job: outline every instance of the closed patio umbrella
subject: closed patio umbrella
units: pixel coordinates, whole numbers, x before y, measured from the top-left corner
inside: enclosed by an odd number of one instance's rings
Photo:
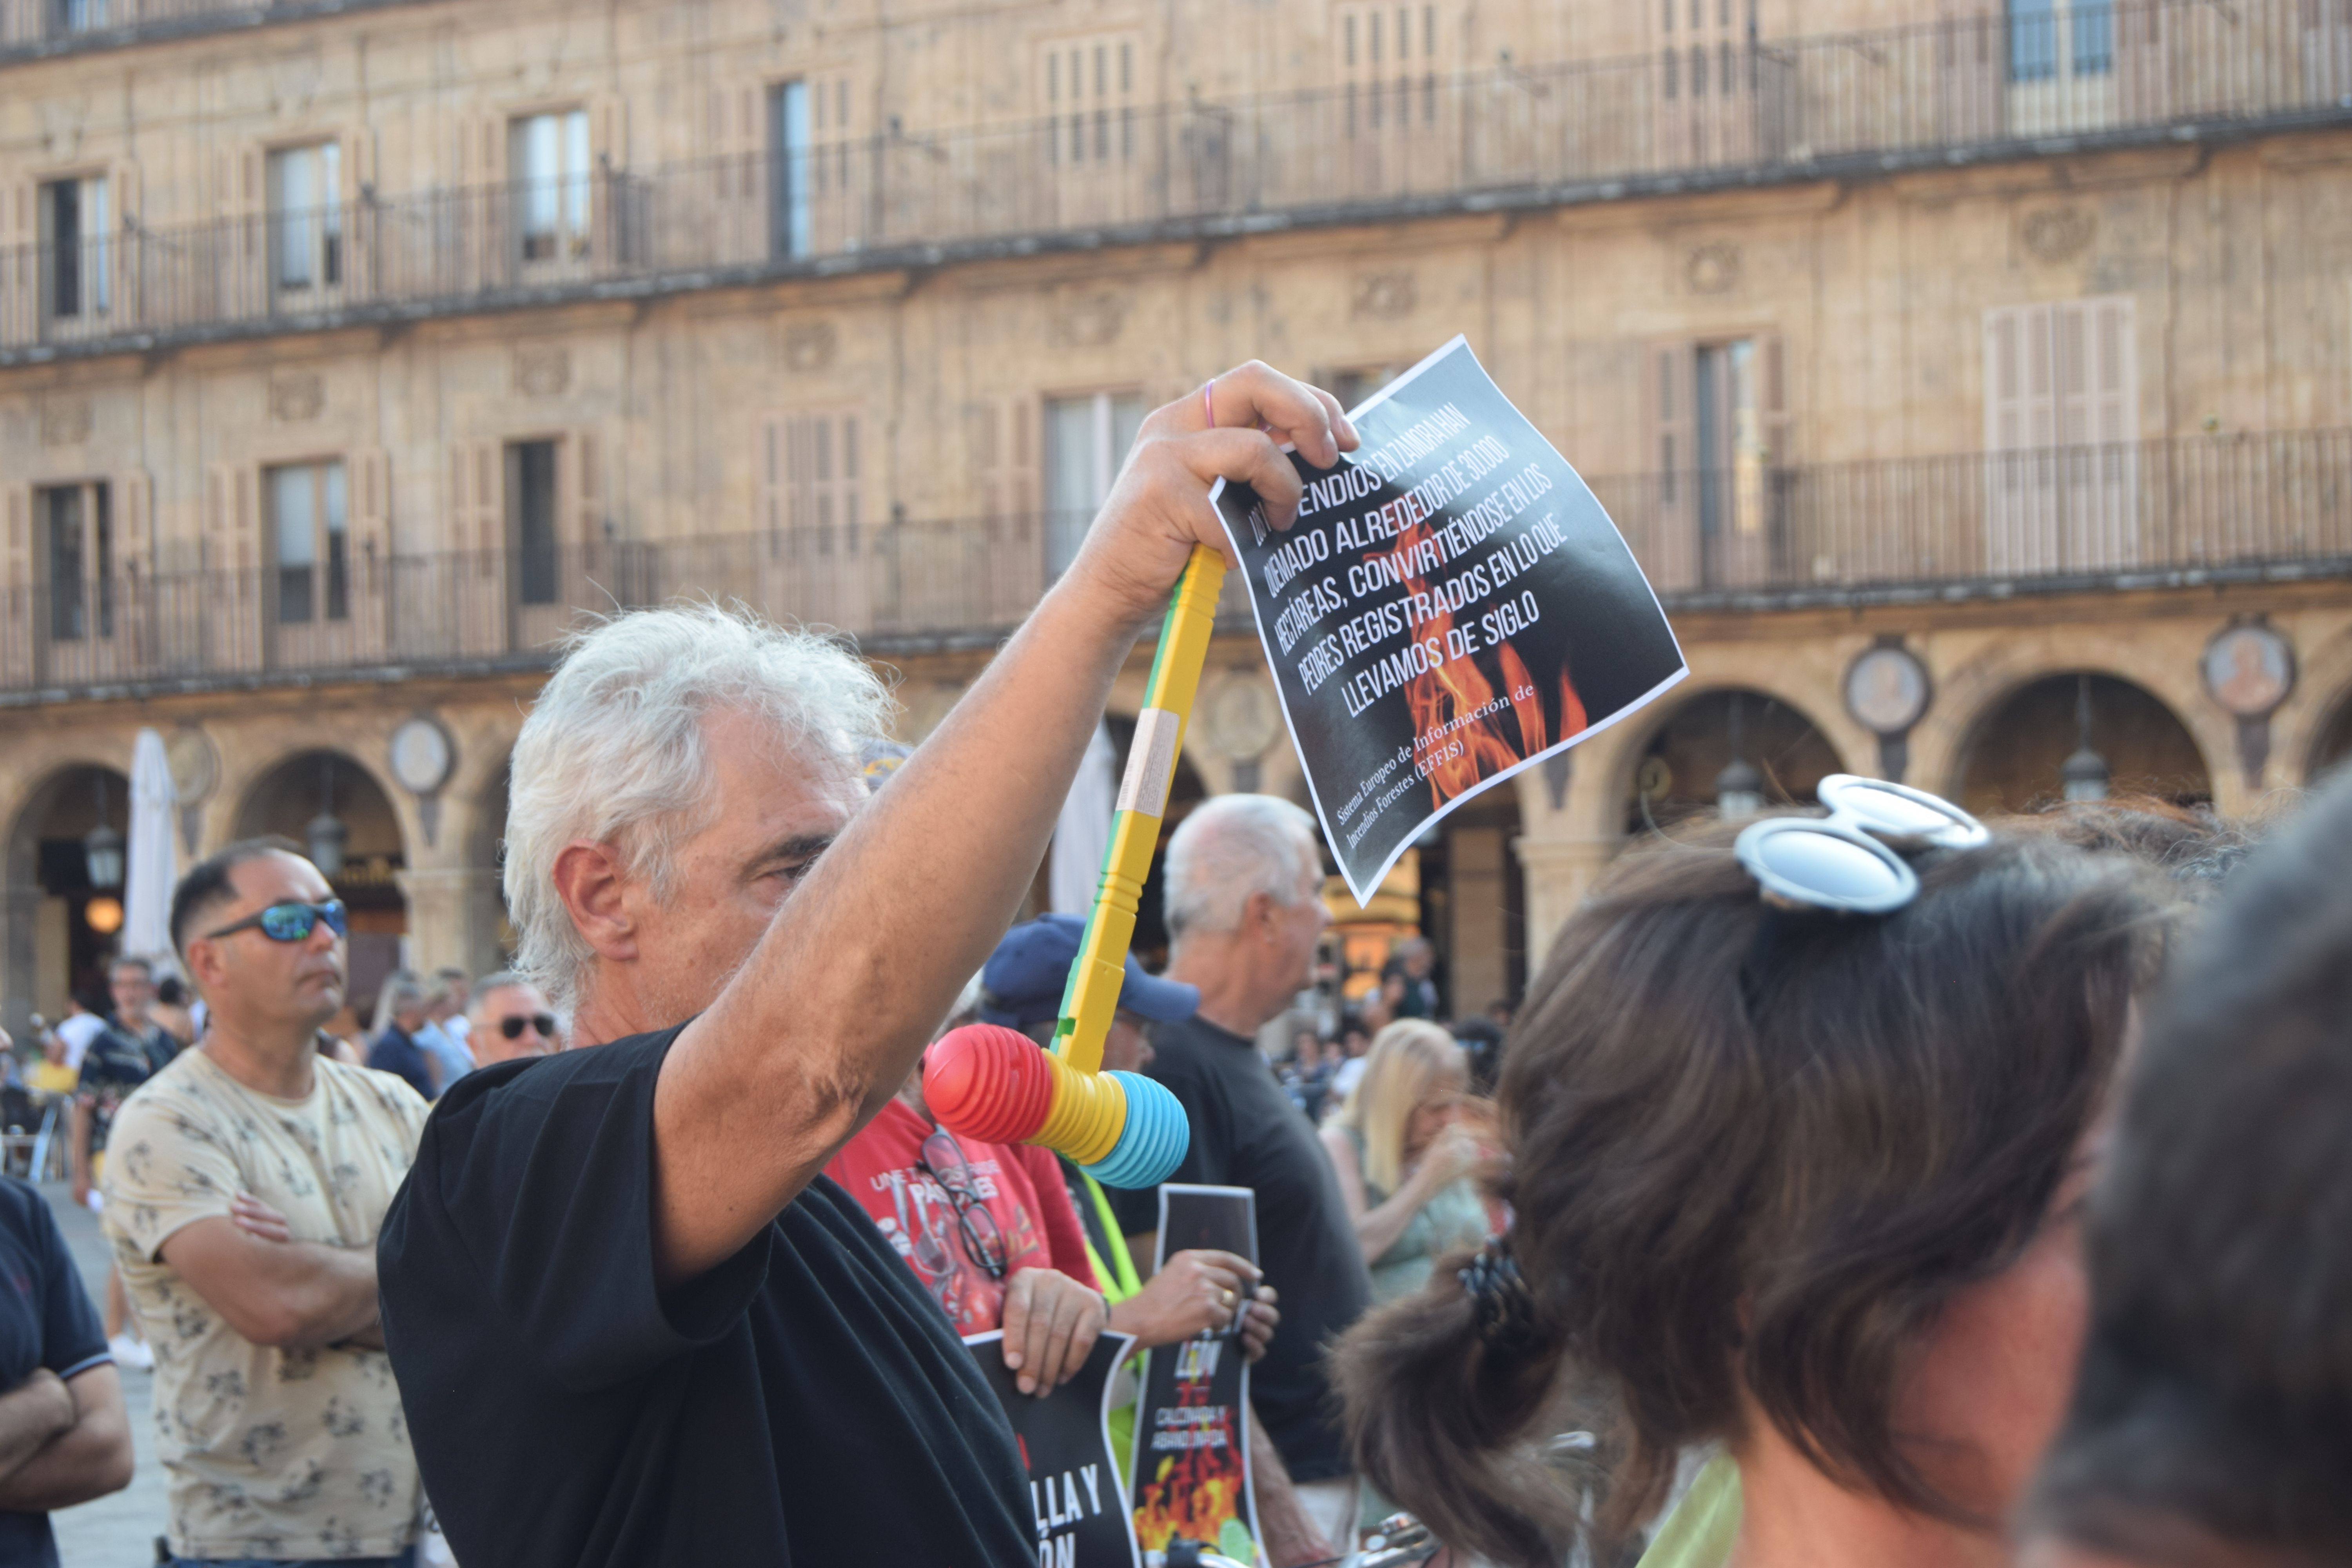
[[[1113,774],[1115,754],[1106,725],[1098,724],[1058,816],[1052,844],[1048,887],[1051,911],[1086,915],[1090,913],[1113,820],[1115,799]]]
[[[180,870],[173,822],[175,794],[163,739],[153,728],[142,728],[136,735],[132,763],[121,952],[126,956],[144,957],[163,967],[175,967],[169,928],[169,906]]]

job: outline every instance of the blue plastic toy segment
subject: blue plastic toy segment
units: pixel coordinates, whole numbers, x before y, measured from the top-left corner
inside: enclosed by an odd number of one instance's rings
[[[1158,1081],[1128,1072],[1113,1072],[1126,1096],[1128,1115],[1119,1139],[1106,1159],[1080,1168],[1106,1186],[1137,1189],[1157,1186],[1175,1172],[1189,1146],[1189,1121],[1181,1104]]]

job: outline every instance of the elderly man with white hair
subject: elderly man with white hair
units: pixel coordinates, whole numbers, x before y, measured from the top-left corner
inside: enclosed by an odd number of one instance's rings
[[[1111,686],[1199,542],[1234,558],[1207,491],[1220,476],[1255,486],[1277,527],[1295,517],[1301,486],[1280,441],[1326,467],[1355,438],[1332,398],[1252,363],[1152,414],[1076,558],[951,714],[867,805],[858,750],[882,735],[891,703],[871,670],[833,643],[706,607],[624,615],[578,639],[546,686],[512,753],[506,886],[525,968],[572,1021],[572,1050],[469,1074],[440,1102],[379,1247],[383,1323],[429,1494],[458,1561],[509,1568],[858,1563],[976,1568],[1034,1561],[1037,1520],[1011,1429],[951,1327],[855,1201],[820,1173],[832,1154],[887,1104],[1022,901]]]
[[[1150,1074],[1173,1091],[1191,1117],[1192,1146],[1170,1181],[1245,1187],[1255,1191],[1261,1266],[1283,1303],[1283,1328],[1252,1373],[1252,1404],[1296,1486],[1299,1505],[1337,1552],[1349,1551],[1356,1524],[1357,1489],[1323,1367],[1325,1345],[1360,1316],[1370,1301],[1370,1277],[1335,1175],[1311,1126],[1285,1093],[1253,1038],[1310,984],[1318,939],[1330,919],[1321,898],[1324,873],[1312,817],[1287,801],[1262,795],[1218,796],[1192,811],[1171,837],[1162,874],[1171,951],[1166,977],[1198,986],[1201,1002],[1192,1018],[1155,1027]],[[1155,1192],[1112,1194],[1112,1204],[1136,1258],[1154,1257],[1159,1210]]]

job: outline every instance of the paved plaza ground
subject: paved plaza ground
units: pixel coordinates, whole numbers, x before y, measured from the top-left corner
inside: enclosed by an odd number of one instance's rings
[[[166,1523],[165,1484],[156,1453],[151,1407],[152,1374],[126,1368],[121,1371],[136,1450],[136,1469],[129,1489],[52,1516],[65,1568],[144,1568],[156,1563],[154,1542]],[[74,1205],[64,1184],[43,1184],[40,1189],[48,1199],[94,1302],[102,1306],[109,1256],[96,1214]]]

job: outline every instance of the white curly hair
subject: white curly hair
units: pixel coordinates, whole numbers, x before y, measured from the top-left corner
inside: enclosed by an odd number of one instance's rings
[[[703,721],[716,711],[748,711],[765,717],[795,756],[856,770],[861,746],[887,735],[895,705],[882,679],[852,650],[828,637],[772,625],[744,608],[702,603],[623,613],[573,636],[522,727],[512,754],[503,879],[510,919],[519,934],[518,964],[566,1015],[577,1005],[580,978],[593,952],[576,930],[553,885],[554,859],[565,845],[581,839],[609,844],[619,852],[626,871],[649,879],[657,900],[671,896],[676,848],[709,825],[716,807]]]

